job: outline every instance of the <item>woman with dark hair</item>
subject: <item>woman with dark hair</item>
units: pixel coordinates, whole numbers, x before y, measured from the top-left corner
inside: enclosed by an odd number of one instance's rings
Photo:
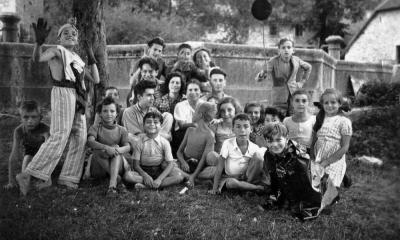
[[[216,66],[212,61],[211,59],[211,55],[209,50],[205,48],[200,48],[193,52],[193,63],[194,61],[196,67],[196,71],[198,75],[203,75],[204,81],[201,81],[201,88],[202,92],[211,92],[211,87],[209,81],[209,74],[212,68]]]
[[[165,84],[161,85],[161,92],[163,96],[155,101],[154,105],[161,113],[168,112],[173,115],[176,104],[184,100],[186,95],[184,95],[186,87],[185,86],[185,82],[184,78],[182,74],[178,72],[173,72],[169,74],[168,73]]]

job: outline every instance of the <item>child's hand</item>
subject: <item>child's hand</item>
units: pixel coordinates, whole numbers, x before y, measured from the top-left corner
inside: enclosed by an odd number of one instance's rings
[[[116,148],[108,146],[106,146],[105,149],[106,153],[110,156],[113,157],[117,155],[118,155],[118,153],[116,149]]]
[[[326,168],[329,164],[329,163],[326,159],[324,160],[323,160],[319,163],[322,168]]]
[[[158,179],[157,178],[154,182],[153,180],[153,187],[157,189],[158,188],[160,187],[162,181]]]
[[[208,193],[212,195],[216,195],[221,193],[220,192],[219,190],[215,190],[213,189],[214,190],[209,190]]]
[[[222,120],[224,119],[215,119],[211,120],[210,124],[212,125],[216,125],[224,121]]]
[[[154,183],[153,179],[148,175],[146,173],[143,177],[143,183],[148,187],[152,188],[154,187]]]
[[[11,189],[17,186],[15,185],[17,184],[10,182],[8,184],[3,186],[4,189],[7,190]]]
[[[190,170],[188,163],[185,161],[181,161],[181,169],[185,172],[189,172]]]
[[[36,23],[32,23],[32,25],[35,35],[36,42],[39,46],[43,44],[44,43],[46,38],[51,30],[51,27],[47,28],[47,23],[43,18],[39,18],[37,22],[37,25]]]
[[[260,71],[257,75],[255,79],[256,82],[259,82],[265,80],[267,76],[266,71],[265,73],[263,69],[262,71]]]
[[[94,55],[92,44],[89,42],[91,41],[85,40],[83,44],[85,48],[86,53],[88,58],[88,64],[89,66],[93,64],[96,64],[97,62],[97,61]]]

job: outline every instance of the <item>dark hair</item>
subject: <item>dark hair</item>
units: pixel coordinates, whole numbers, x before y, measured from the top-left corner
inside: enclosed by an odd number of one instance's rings
[[[40,114],[41,114],[41,111],[39,106],[37,102],[33,100],[25,100],[20,103],[19,109],[27,112],[31,112],[36,111]]]
[[[278,43],[278,47],[279,49],[281,45],[288,41],[292,43],[292,47],[294,47],[294,40],[288,37],[283,37],[285,38],[281,38]]]
[[[221,112],[220,110],[222,105],[227,103],[231,103],[235,109],[235,115],[236,115],[242,112],[242,108],[239,102],[236,98],[230,97],[225,97],[218,103],[217,108],[218,112],[217,113],[217,118],[221,118]]]
[[[264,129],[262,135],[263,133],[264,138],[268,140],[272,140],[272,137],[277,135],[282,136],[286,138],[288,135],[288,131],[286,127],[283,123],[279,122],[275,123],[273,123],[266,125]]]
[[[198,81],[203,83],[208,81],[208,76],[205,75],[207,74],[202,73],[197,67],[191,71],[189,75],[190,76],[189,80],[195,79],[198,80]]]
[[[313,130],[315,133],[321,128],[325,117],[325,112],[323,108],[323,97],[330,94],[336,95],[336,97],[340,105],[342,105],[343,101],[341,92],[337,90],[332,88],[328,88],[321,94],[320,98],[319,107],[320,105],[320,110],[316,116],[316,121],[314,125]],[[343,112],[342,108],[340,106],[339,109],[338,114],[342,114]]]
[[[187,92],[187,89],[190,84],[195,84],[199,86],[199,87],[201,91],[201,84],[199,80],[195,79],[192,79],[186,83],[185,92]]]
[[[161,84],[161,89],[160,89],[162,94],[164,95],[169,93],[169,84],[172,78],[177,77],[179,77],[181,82],[181,87],[179,93],[180,95],[184,95],[185,93],[186,86],[185,83],[185,78],[182,73],[175,71],[177,72],[172,72],[167,75],[165,82],[162,86]]]
[[[233,119],[232,122],[233,126],[235,123],[235,121],[239,120],[244,121],[249,121],[249,123],[251,122],[250,118],[247,114],[243,113],[238,113],[240,114],[236,114]]]
[[[112,86],[108,86],[110,87],[105,88],[103,94],[103,96],[105,96],[107,91],[110,90],[116,90],[118,93],[119,95],[119,91],[116,87]]]
[[[293,91],[292,98],[293,99],[295,95],[306,95],[308,100],[310,101],[311,96],[310,95],[308,91],[306,89],[302,88],[301,89],[297,89],[294,93]]]
[[[209,74],[210,78],[212,78],[210,77],[214,74],[222,74],[225,78],[227,74],[220,68],[219,67],[216,67],[212,68],[212,69]]]
[[[264,106],[262,104],[255,102],[249,102],[248,104],[247,102],[244,108],[244,112],[247,113],[248,113],[249,109],[252,107],[259,107],[260,109],[260,118],[258,122],[256,123],[259,124],[264,124],[265,118],[265,113]]]
[[[162,46],[163,50],[165,48],[165,44],[164,39],[160,37],[156,37],[156,38],[151,39],[147,44],[149,48],[153,46],[154,44],[158,44],[158,45]]]
[[[143,65],[147,64],[153,69],[158,72],[159,68],[157,61],[150,57],[143,57],[139,60],[138,65],[138,66],[141,70],[143,66]]]
[[[273,107],[266,107],[264,110],[264,119],[267,114],[269,114],[273,116],[277,116],[280,120],[281,121],[283,120],[284,116],[277,108]]]
[[[148,112],[144,115],[143,120],[143,124],[146,120],[146,119],[150,118],[157,119],[157,118],[159,119],[161,124],[163,123],[163,117],[161,113],[157,111],[152,111]]]
[[[146,89],[156,89],[157,84],[153,81],[147,80],[142,80],[144,81],[141,81],[134,87],[134,91],[135,99],[138,95],[142,96]]]
[[[205,51],[209,56],[211,59],[211,54],[209,50],[205,48],[200,48],[196,50],[193,54],[193,62],[196,63],[196,57],[197,53],[199,53],[201,51]]]
[[[118,103],[116,102],[115,101],[111,96],[107,96],[109,97],[106,97],[98,104],[96,108],[96,112],[100,114],[102,111],[103,106],[105,106],[113,104],[115,105],[117,114],[119,114],[120,110],[120,107]]]
[[[187,48],[188,49],[192,50],[192,48],[189,44],[185,43],[183,43],[179,45],[178,49],[178,53],[183,49]]]

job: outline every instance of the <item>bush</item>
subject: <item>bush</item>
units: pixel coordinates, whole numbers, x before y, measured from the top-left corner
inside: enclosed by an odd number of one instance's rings
[[[400,89],[400,83],[371,82],[373,83],[367,83],[362,86],[359,91],[356,97],[355,102],[355,106],[361,107],[364,106],[387,106],[394,105],[399,103]]]
[[[349,153],[353,156],[368,155],[377,157],[395,164],[399,165],[400,161],[398,161],[400,154],[400,105],[389,106],[367,112],[361,117],[353,122],[353,134],[350,145]]]

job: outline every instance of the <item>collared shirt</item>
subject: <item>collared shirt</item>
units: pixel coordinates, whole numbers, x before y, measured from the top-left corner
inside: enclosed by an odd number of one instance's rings
[[[248,165],[249,160],[256,154],[259,149],[257,145],[248,140],[248,149],[244,155],[237,144],[236,137],[229,139],[225,140],[222,146],[220,154],[225,159],[225,173],[229,176],[237,177],[242,175],[246,172]]]
[[[122,119],[122,125],[127,129],[129,133],[136,135],[144,132],[143,123],[143,119],[144,115],[148,112],[155,112],[159,111],[156,108],[152,107],[149,108],[148,111],[144,111],[143,109],[139,107],[138,103],[128,108],[123,112]]]
[[[163,161],[172,162],[173,158],[171,148],[169,142],[164,138],[159,135],[154,138],[150,138],[145,134],[140,134],[134,144],[134,148],[132,158],[140,161],[140,165],[145,166],[157,166],[161,165]]]
[[[194,122],[192,120],[195,110],[196,109],[193,109],[188,100],[184,100],[184,101],[178,103],[175,108],[174,111],[174,117],[176,121],[181,121],[185,123],[185,124]],[[199,99],[197,103],[198,106],[200,104],[204,101],[200,99]],[[175,130],[179,130],[179,126],[176,122]]]

